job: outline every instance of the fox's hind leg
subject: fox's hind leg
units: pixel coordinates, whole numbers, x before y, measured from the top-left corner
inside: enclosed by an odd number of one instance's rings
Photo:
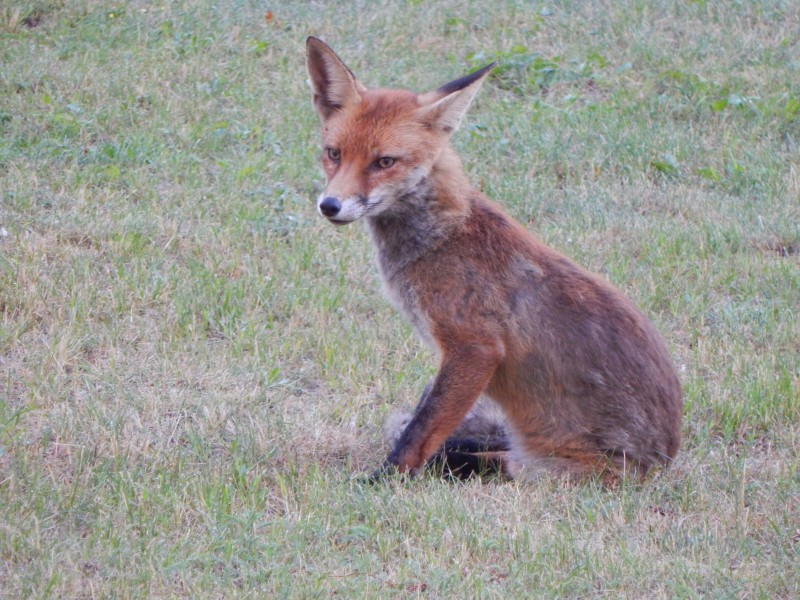
[[[512,477],[514,472],[507,439],[499,440],[477,440],[451,437],[447,439],[441,448],[428,462],[426,466],[437,471],[444,477],[450,477],[460,479],[468,479],[474,476],[479,477],[497,475],[504,475]]]

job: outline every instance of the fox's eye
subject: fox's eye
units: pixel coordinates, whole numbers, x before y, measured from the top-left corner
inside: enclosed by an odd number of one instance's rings
[[[377,166],[382,169],[387,169],[394,165],[396,161],[393,157],[381,157],[376,162]]]
[[[334,161],[335,162],[339,162],[339,161],[341,157],[341,151],[335,148],[328,148],[327,150],[327,154],[330,160]]]

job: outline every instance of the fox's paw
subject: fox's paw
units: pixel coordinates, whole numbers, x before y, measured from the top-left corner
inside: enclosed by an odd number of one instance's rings
[[[388,466],[385,465],[369,473],[363,473],[355,476],[354,479],[355,483],[365,486],[371,486],[379,484],[392,474],[393,464]],[[396,473],[396,468],[393,469]]]
[[[356,481],[360,484],[365,485],[377,485],[398,478],[405,479],[410,475],[406,472],[402,472],[396,465],[387,461],[379,468],[369,474],[363,474],[356,477]]]

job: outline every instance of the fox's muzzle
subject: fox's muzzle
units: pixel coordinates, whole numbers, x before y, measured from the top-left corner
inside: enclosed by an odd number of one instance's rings
[[[317,206],[319,213],[328,219],[332,223],[336,225],[343,225],[357,220],[363,216],[368,208],[368,200],[366,196],[358,195],[351,195],[342,198],[336,195],[326,195],[324,191],[317,200]]]

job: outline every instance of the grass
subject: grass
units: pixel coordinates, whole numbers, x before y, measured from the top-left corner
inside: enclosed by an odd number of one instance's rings
[[[797,598],[800,589],[800,129],[800,8],[789,0],[719,3],[696,1],[295,3],[40,0],[0,5],[0,492],[0,597],[631,597]],[[380,296],[368,241],[360,227],[333,230],[314,214],[313,199],[321,186],[316,127],[302,61],[306,34],[325,37],[367,84],[427,90],[494,59],[501,63],[455,140],[473,180],[541,238],[617,284],[649,314],[670,344],[686,390],[684,440],[677,464],[645,485],[611,489],[546,481],[537,486],[495,481],[449,484],[430,477],[366,488],[351,479],[382,461],[381,425],[390,409],[412,403],[432,372],[434,361]]]

